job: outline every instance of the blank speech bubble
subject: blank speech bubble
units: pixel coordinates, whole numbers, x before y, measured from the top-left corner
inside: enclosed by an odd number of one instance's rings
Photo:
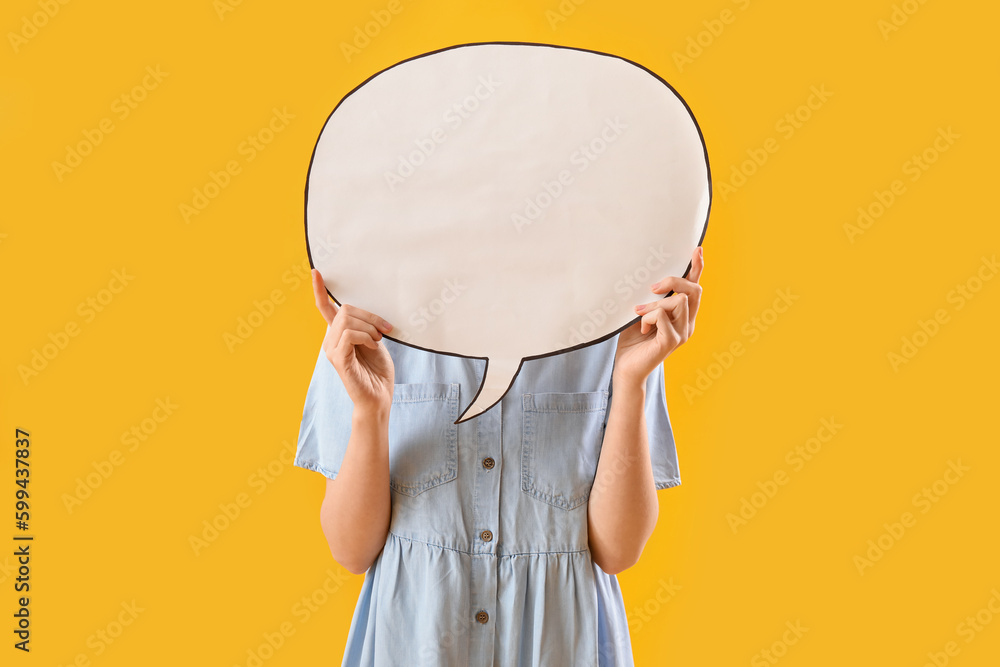
[[[395,326],[390,339],[437,353],[487,359],[483,384],[455,423],[468,420],[497,404],[510,388],[523,360],[558,354],[610,338],[639,319],[633,307],[651,300],[650,283],[670,275],[687,276],[692,252],[704,239],[711,202],[710,170],[703,136],[687,104],[665,80],[630,60],[599,52],[541,44],[486,43],[455,46],[408,59],[377,73],[348,93],[328,117],[313,151],[306,188],[306,232],[310,263],[323,274],[327,290],[338,304],[349,303],[382,316]]]

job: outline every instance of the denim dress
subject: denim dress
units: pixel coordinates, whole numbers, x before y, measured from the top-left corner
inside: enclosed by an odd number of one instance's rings
[[[349,632],[342,666],[568,667],[633,665],[626,611],[618,580],[593,562],[588,543],[587,503],[595,478],[610,404],[613,400],[612,371],[618,337],[564,353],[525,361],[511,388],[499,404],[462,424],[454,424],[462,406],[476,394],[486,361],[426,351],[383,338],[395,366],[395,384],[389,420],[391,519],[386,544],[366,573]],[[335,369],[321,349],[307,393],[294,464],[335,479],[349,442],[353,405]],[[680,484],[676,452],[665,399],[662,364],[647,377],[645,409],[653,474],[657,490]]]

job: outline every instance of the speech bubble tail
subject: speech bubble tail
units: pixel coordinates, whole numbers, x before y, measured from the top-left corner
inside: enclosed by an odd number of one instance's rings
[[[520,368],[521,359],[510,360],[495,358],[487,359],[487,366],[483,380],[476,395],[471,403],[461,414],[454,424],[458,424],[473,418],[485,412],[499,402],[509,389]]]

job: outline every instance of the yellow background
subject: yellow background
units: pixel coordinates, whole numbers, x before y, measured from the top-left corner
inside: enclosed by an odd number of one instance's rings
[[[4,664],[70,665],[81,654],[94,665],[239,665],[285,622],[295,631],[263,665],[339,664],[362,576],[349,575],[331,559],[318,522],[323,478],[280,462],[283,448],[295,443],[306,390],[325,327],[309,290],[302,217],[305,174],[316,136],[336,102],[366,77],[406,57],[457,43],[495,40],[544,42],[616,53],[647,66],[672,83],[693,109],[706,137],[716,191],[705,246],[704,298],[695,336],[666,361],[668,400],[679,452],[683,486],[659,492],[660,522],[639,563],[621,575],[637,665],[766,665],[765,649],[782,665],[922,665],[955,641],[949,665],[998,665],[1000,617],[969,636],[964,619],[986,608],[999,581],[996,317],[1000,280],[986,280],[960,309],[955,295],[1000,247],[996,209],[997,6],[970,2],[608,2],[557,2],[483,3],[401,0],[402,10],[348,61],[341,49],[387,2],[320,3],[244,1],[221,14],[211,0],[163,4],[71,0],[15,49],[10,41],[41,8],[34,0],[8,0],[1,15],[0,90],[3,208],[0,235],[3,327],[0,431],[4,444],[0,589]],[[32,653],[12,650],[14,430],[20,426],[32,435]],[[185,222],[178,209],[233,159],[242,170],[201,213]],[[52,166],[107,117],[115,127],[61,182]],[[223,337],[276,289],[283,302],[232,352]],[[251,502],[198,554],[188,541],[243,492]],[[238,149],[267,124],[275,107],[295,116],[251,162]],[[906,189],[860,236],[844,231],[897,178]],[[17,371],[71,322],[80,329],[27,383]],[[142,82],[147,66],[168,74],[125,119],[111,105]],[[888,358],[942,308],[946,319],[907,362],[894,368]],[[825,417],[843,425],[799,471],[785,457],[817,435]],[[916,521],[861,573],[856,563],[886,531],[908,511]],[[64,497],[119,450],[112,474],[69,512]],[[911,157],[933,148],[939,128],[959,135],[915,181],[905,169]],[[777,150],[724,199],[721,186],[770,138]],[[306,620],[295,605],[322,588],[330,570],[335,590]],[[110,645],[98,639],[133,601],[142,610]],[[132,452],[120,437],[144,422],[155,430]],[[761,505],[744,526],[729,527],[744,498]],[[782,314],[768,313],[780,289],[799,297]],[[764,504],[759,485],[783,471],[786,480]],[[133,277],[117,294],[101,293],[122,268]],[[78,305],[102,296],[114,297],[88,320]],[[790,137],[777,123],[795,112],[808,117]],[[685,395],[701,373],[715,375],[701,396]],[[827,101],[803,112],[814,86],[830,92]],[[969,469],[952,484],[942,481],[951,460]],[[724,368],[719,358],[738,341],[744,352]],[[157,398],[179,407],[156,423]],[[263,484],[257,471],[270,465],[279,473]],[[697,56],[679,66],[676,55],[690,47]],[[808,628],[800,638],[785,632],[787,623]],[[936,501],[913,502],[926,486]]]

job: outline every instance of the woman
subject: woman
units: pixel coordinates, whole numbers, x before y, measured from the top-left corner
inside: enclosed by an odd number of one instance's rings
[[[307,396],[295,464],[328,477],[320,519],[334,559],[355,574],[367,573],[347,641],[343,665],[633,665],[626,614],[615,574],[635,564],[658,519],[657,490],[681,483],[663,390],[663,359],[692,335],[701,295],[702,249],[695,249],[688,278],[668,277],[651,287],[652,294],[675,293],[635,308],[641,320],[608,340],[557,355],[527,360],[501,403],[457,426],[458,408],[474,395],[484,371],[483,360],[429,352],[384,339],[393,326],[376,315],[344,303],[339,309],[327,296],[321,274],[313,269],[315,303],[329,326]]]

